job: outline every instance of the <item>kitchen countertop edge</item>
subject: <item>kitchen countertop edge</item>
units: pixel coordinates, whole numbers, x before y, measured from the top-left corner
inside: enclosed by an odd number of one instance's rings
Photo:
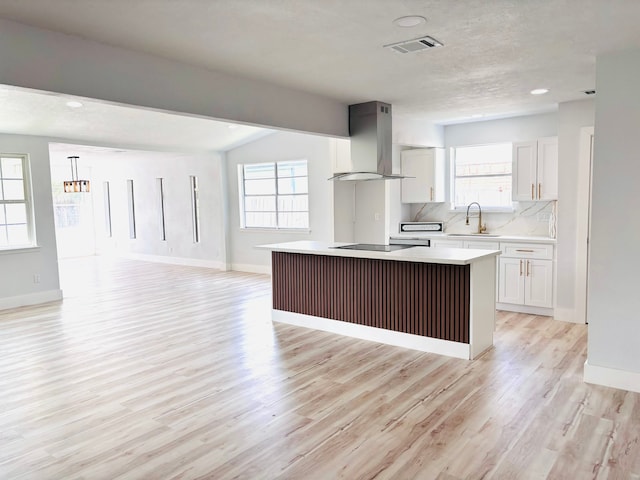
[[[428,247],[417,246],[390,252],[383,252],[360,250],[347,250],[334,248],[343,245],[348,245],[352,243],[332,243],[313,241],[295,241],[282,243],[259,245],[256,248],[280,252],[335,256],[344,257],[389,260],[422,263],[432,263],[462,265],[470,264],[487,257],[494,257],[501,254],[499,250],[442,248],[435,249]]]

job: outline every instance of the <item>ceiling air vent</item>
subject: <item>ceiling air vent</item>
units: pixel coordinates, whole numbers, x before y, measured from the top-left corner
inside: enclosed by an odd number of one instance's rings
[[[400,53],[413,53],[432,48],[445,46],[442,43],[430,36],[426,36],[415,39],[409,40],[387,45],[383,48],[388,48]]]

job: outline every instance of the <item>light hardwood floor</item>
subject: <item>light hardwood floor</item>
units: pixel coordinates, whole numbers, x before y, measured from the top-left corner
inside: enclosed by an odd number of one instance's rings
[[[232,479],[531,479],[640,478],[640,395],[582,383],[582,373],[586,352],[586,327],[535,316],[500,312],[493,350],[474,361],[458,360],[270,322],[270,283],[265,276],[129,261],[94,258],[63,262],[65,302],[0,312],[0,479]]]

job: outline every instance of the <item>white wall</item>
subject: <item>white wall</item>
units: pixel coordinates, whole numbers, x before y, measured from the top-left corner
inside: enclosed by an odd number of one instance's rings
[[[444,142],[447,156],[446,169],[447,180],[445,184],[446,198],[450,197],[450,170],[449,151],[451,147],[534,140],[541,137],[556,136],[558,132],[557,113],[541,114],[444,126]],[[548,222],[539,220],[539,214],[550,214],[552,202],[520,202],[513,213],[483,213],[483,219],[487,224],[489,232],[499,234],[547,236],[549,231]],[[418,214],[423,205],[412,205],[408,217],[403,220],[428,220],[445,222],[445,230],[456,233],[468,233],[471,227],[464,225],[465,214],[450,211],[450,204],[447,202],[438,204],[429,204]]]
[[[557,257],[556,296],[556,307],[554,317],[559,320],[580,322],[584,323],[585,319],[576,317],[576,278],[577,260],[576,255],[578,242],[585,239],[577,239],[578,191],[578,172],[580,164],[580,150],[581,128],[594,125],[595,117],[595,101],[591,99],[579,101],[560,103],[558,114],[559,160],[559,189],[556,256]]]
[[[36,28],[0,19],[0,83],[145,107],[259,125],[340,136],[348,136],[348,106],[334,100],[321,96],[199,68],[158,57],[82,39],[78,37]]]
[[[557,113],[542,114],[514,117],[502,119],[467,123],[445,126],[444,131],[445,147],[448,149],[455,146],[476,145],[505,142],[512,142],[534,140],[541,137],[554,136],[558,133]]]
[[[440,147],[444,146],[444,126],[438,125],[425,121],[414,118],[394,115],[393,120],[393,144],[417,147]]]
[[[279,132],[227,152],[226,168],[227,174],[229,225],[229,260],[233,270],[261,272],[266,273],[270,271],[270,252],[256,249],[255,245],[302,240],[333,241],[333,182],[327,179],[332,176],[331,167],[331,153],[330,138],[299,133]],[[241,229],[240,224],[237,165],[242,164],[293,160],[308,159],[309,183],[310,230],[305,232]]]
[[[223,162],[222,155],[217,153],[190,154],[135,151],[121,153],[101,153],[94,157],[83,157],[83,161],[92,163],[92,194],[94,198],[97,250],[102,253],[114,250],[118,254],[182,264],[226,268],[224,220],[224,199],[222,167]],[[198,244],[193,239],[190,175],[198,176],[201,236]],[[127,178],[133,180],[134,190],[136,225],[136,238],[130,240],[126,183]],[[112,238],[106,237],[104,217],[103,184],[109,180],[111,202]],[[160,210],[156,182],[157,178],[164,178],[166,241],[160,239]]]
[[[0,134],[0,153],[25,153],[29,155],[36,234],[38,248],[18,252],[0,251],[0,309],[54,300],[61,298],[58,270],[50,174],[48,144],[47,139],[38,137]],[[34,274],[40,275],[40,283],[34,283]]]
[[[638,292],[640,265],[638,242],[640,235],[640,224],[636,219],[640,204],[638,184],[640,177],[640,162],[638,158],[638,133],[640,129],[640,92],[636,83],[640,75],[640,50],[600,55],[597,59],[595,132],[595,150],[594,154],[588,304],[588,364],[585,368],[585,380],[640,391],[640,296]],[[604,370],[608,375],[597,376]]]

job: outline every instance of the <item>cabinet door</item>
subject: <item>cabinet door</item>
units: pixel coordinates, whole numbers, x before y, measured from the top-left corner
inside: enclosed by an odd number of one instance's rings
[[[401,199],[402,203],[423,203],[435,201],[436,188],[435,181],[435,149],[414,149],[401,151],[401,167],[402,175],[414,178],[406,178],[401,180]]]
[[[532,142],[519,142],[513,144],[512,175],[512,197],[514,201],[534,201],[536,196],[537,150],[537,142]]]
[[[557,199],[558,193],[558,141],[556,137],[543,138],[538,140],[537,161],[537,181],[536,192],[538,200],[553,200]]]
[[[525,263],[525,304],[531,306],[553,308],[552,289],[553,268],[551,260],[528,260],[523,260]]]
[[[345,173],[353,171],[350,152],[350,140],[346,139],[330,139],[330,143],[332,166],[332,173]]]
[[[524,304],[524,260],[513,258],[500,258],[499,263],[499,282],[498,301],[502,303],[520,304]]]

